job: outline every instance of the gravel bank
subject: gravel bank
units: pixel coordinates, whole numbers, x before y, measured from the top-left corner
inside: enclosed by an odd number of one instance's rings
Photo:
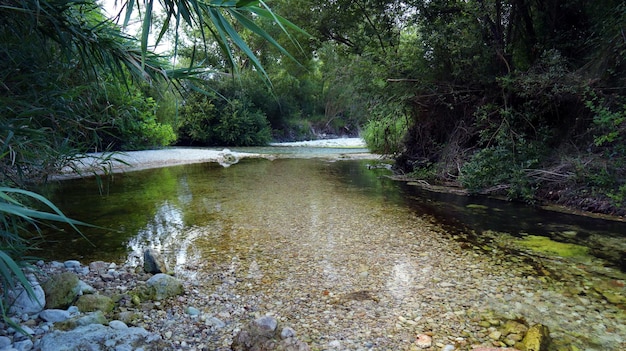
[[[50,178],[55,179],[69,179],[85,175],[126,172],[186,164],[210,162],[217,162],[226,167],[245,158],[265,158],[272,159],[278,157],[271,153],[260,153],[238,152],[225,148],[220,150],[201,148],[194,148],[176,147],[166,149],[109,153],[90,153],[78,158],[72,165],[64,168],[59,175]],[[273,143],[270,146],[281,147],[336,148],[367,148],[364,140],[360,138],[340,138],[336,139],[316,140],[297,142]],[[350,154],[346,155],[332,154],[326,157],[345,158],[378,158],[378,155],[366,154]],[[284,155],[281,157],[290,157]]]

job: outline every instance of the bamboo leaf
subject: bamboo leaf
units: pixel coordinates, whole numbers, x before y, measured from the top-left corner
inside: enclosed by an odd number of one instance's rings
[[[126,5],[126,11],[125,16],[122,27],[125,28],[128,26],[132,13],[135,4],[135,0],[128,0],[127,4]]]
[[[215,35],[215,38],[222,51],[227,55],[229,64],[233,69],[235,71],[239,70],[232,55],[232,52],[228,43],[228,38],[224,27],[222,22],[226,22],[221,13],[217,9],[211,8],[207,8],[211,20],[217,30],[219,37]]]
[[[141,68],[145,68],[145,64],[146,54],[148,50],[147,48],[148,44],[148,40],[151,27],[152,21],[153,0],[147,0],[146,6],[142,28],[141,39],[142,64]]]
[[[220,25],[226,32],[231,40],[251,61],[257,70],[261,73],[265,80],[267,85],[272,86],[268,75],[264,69],[262,65],[256,56],[241,37],[238,33],[224,17],[220,15],[218,19],[220,21]],[[234,11],[231,10],[231,15]]]
[[[237,1],[236,6],[238,8],[240,8],[250,6],[256,6],[259,2],[259,0],[239,0],[241,1]]]
[[[245,16],[236,11],[231,11],[231,13],[236,20],[241,24],[248,29],[257,35],[261,37],[267,41],[275,47],[283,54],[292,60],[297,62],[297,60],[272,37],[264,30],[257,25],[252,21]]]
[[[2,250],[0,250],[0,273],[2,276],[3,281],[8,283],[11,288],[15,288],[13,277],[22,285],[28,294],[31,299],[37,299],[30,283],[20,268],[14,260]]]

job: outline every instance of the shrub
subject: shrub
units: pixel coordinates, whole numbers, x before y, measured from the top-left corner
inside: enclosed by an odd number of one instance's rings
[[[245,146],[264,145],[268,144],[271,139],[271,130],[265,115],[259,110],[254,108],[244,101],[240,100],[232,100],[222,112],[219,119],[219,123],[215,128],[216,142],[223,145],[232,145]]]
[[[257,109],[244,98],[234,99],[228,101],[210,94],[192,93],[187,97],[180,112],[179,129],[182,144],[190,144],[232,146],[242,146],[265,145],[271,140],[271,130],[264,114]]]
[[[504,146],[487,147],[479,151],[462,167],[460,180],[462,185],[471,193],[506,191],[508,199],[522,199],[528,202],[533,202],[537,184],[528,175],[528,171],[536,167],[539,163],[540,149],[531,143],[527,146],[520,143],[517,149],[508,148]]]
[[[401,105],[380,105],[374,112],[374,118],[367,122],[362,132],[362,136],[370,150],[375,153],[388,154],[395,154],[401,151],[402,141],[407,130],[408,126],[408,118],[404,112]]]

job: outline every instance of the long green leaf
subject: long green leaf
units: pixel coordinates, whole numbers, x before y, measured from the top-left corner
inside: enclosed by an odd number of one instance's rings
[[[249,6],[254,5],[256,6],[259,2],[259,0],[239,0],[241,1],[237,1],[236,6],[238,8],[246,7]]]
[[[131,17],[135,4],[135,0],[128,0],[127,4],[126,5],[126,11],[124,21],[122,27],[125,28],[127,27],[130,21]]]
[[[236,11],[229,11],[237,21],[245,27],[257,35],[261,37],[267,41],[275,47],[282,53],[289,58],[297,62],[297,60],[272,37],[264,30],[258,26],[252,21],[245,16]]]
[[[144,18],[142,27],[141,40],[142,64],[142,68],[145,68],[145,62],[147,50],[148,42],[149,35],[152,23],[153,0],[147,0],[146,7],[144,14]]]
[[[229,36],[233,43],[250,59],[253,64],[257,69],[262,74],[265,79],[267,84],[271,86],[271,83],[268,75],[260,62],[256,56],[241,37],[238,33],[224,17],[220,16],[219,18],[220,24]],[[234,12],[232,9],[230,12]]]
[[[217,9],[211,8],[207,8],[207,12],[209,13],[211,21],[215,24],[216,29],[220,37],[215,37],[221,50],[227,55],[229,64],[236,73],[238,68],[233,57],[232,52],[228,43],[228,39],[224,28],[223,27],[222,22],[226,22],[221,13]]]
[[[18,203],[6,203],[4,204],[0,203],[0,212],[12,213],[20,217],[24,217],[25,218],[30,217],[45,220],[64,222],[72,226],[73,229],[80,233],[80,231],[75,225],[91,226],[87,224],[79,221],[73,220],[65,216],[62,211],[46,198],[36,193],[24,189],[4,187],[0,187],[0,194],[14,193],[30,197],[42,203],[55,213],[42,212],[42,211],[31,210]],[[20,215],[20,211],[22,211],[22,215]]]

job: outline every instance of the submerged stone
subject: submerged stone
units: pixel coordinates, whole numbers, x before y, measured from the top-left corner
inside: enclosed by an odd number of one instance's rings
[[[556,255],[563,257],[583,257],[588,255],[589,249],[585,246],[575,244],[559,242],[552,240],[548,237],[532,235],[526,235],[520,242],[521,245],[534,251],[544,253]]]
[[[536,324],[530,327],[524,338],[516,347],[523,351],[547,351],[551,340],[549,330],[547,326],[540,324]]]
[[[164,260],[157,250],[149,248],[144,251],[144,272],[154,274],[163,273],[167,273],[168,271],[167,267]]]

